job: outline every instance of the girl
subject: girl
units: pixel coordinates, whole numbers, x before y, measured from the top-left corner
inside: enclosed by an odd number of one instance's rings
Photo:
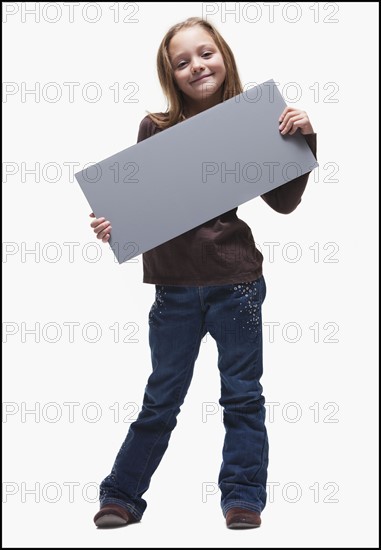
[[[190,384],[201,341],[208,331],[216,341],[221,382],[221,405],[224,411],[225,438],[223,448],[223,460],[218,480],[221,493],[221,507],[228,528],[254,528],[261,524],[261,513],[266,504],[266,486],[268,462],[268,440],[265,425],[265,408],[260,381],[262,374],[262,322],[261,309],[267,291],[262,271],[263,256],[257,249],[249,226],[238,218],[235,208],[143,254],[144,282],[155,284],[155,300],[148,315],[150,344],[153,370],[147,382],[141,413],[130,428],[109,475],[102,482],[100,488],[100,509],[93,519],[97,527],[114,527],[140,521],[147,505],[142,496],[148,489],[153,474],[160,462],[166,449],[179,412]],[[243,92],[232,50],[211,23],[199,18],[190,18],[169,29],[160,46],[157,58],[158,76],[168,102],[167,113],[148,114],[140,123],[138,142]],[[291,213],[300,202],[309,177],[305,174],[263,195],[263,199],[277,212]],[[316,157],[316,135],[305,112],[288,107],[279,115],[281,134],[294,134],[299,128]],[[90,224],[98,238],[107,243],[110,237],[111,223],[104,218],[97,218]]]

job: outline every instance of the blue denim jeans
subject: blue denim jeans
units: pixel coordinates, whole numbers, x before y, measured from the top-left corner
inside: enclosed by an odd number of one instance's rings
[[[100,488],[100,504],[117,503],[129,511],[140,520],[148,504],[142,497],[149,487],[151,478],[167,449],[171,433],[177,422],[176,418],[189,388],[201,341],[208,331],[216,341],[218,352],[218,365],[221,381],[221,397],[219,402],[223,409],[225,436],[222,454],[223,458],[218,480],[221,496],[221,505],[224,516],[231,507],[240,507],[259,512],[265,507],[268,458],[268,440],[265,425],[265,410],[260,379],[262,375],[262,324],[261,307],[266,295],[265,281],[262,275],[258,280],[215,286],[169,286],[155,285],[155,300],[149,312],[149,338],[153,370],[146,385],[142,409],[136,421],[131,424],[125,440],[118,453],[111,472],[102,482]]]

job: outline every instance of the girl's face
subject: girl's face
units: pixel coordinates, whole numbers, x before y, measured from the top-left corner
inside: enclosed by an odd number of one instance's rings
[[[209,105],[220,101],[218,92],[225,79],[226,71],[223,59],[221,53],[215,44],[210,34],[198,25],[178,32],[170,41],[168,51],[173,70],[175,81],[182,92],[193,102],[206,101]]]

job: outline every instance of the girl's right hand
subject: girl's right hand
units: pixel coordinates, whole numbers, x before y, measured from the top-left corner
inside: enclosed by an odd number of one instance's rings
[[[97,234],[97,238],[102,240],[103,243],[107,243],[110,237],[110,232],[112,228],[110,223],[108,220],[107,222],[105,218],[96,218],[95,217],[94,213],[90,213],[90,217],[95,218],[91,223],[91,227],[93,228],[95,233]]]

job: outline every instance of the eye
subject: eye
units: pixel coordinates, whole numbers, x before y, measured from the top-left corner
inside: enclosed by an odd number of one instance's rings
[[[176,69],[182,69],[187,63],[188,62],[182,61],[176,66]],[[204,52],[202,55],[202,57],[206,57],[205,56],[209,57],[214,54],[212,53],[214,52]]]

